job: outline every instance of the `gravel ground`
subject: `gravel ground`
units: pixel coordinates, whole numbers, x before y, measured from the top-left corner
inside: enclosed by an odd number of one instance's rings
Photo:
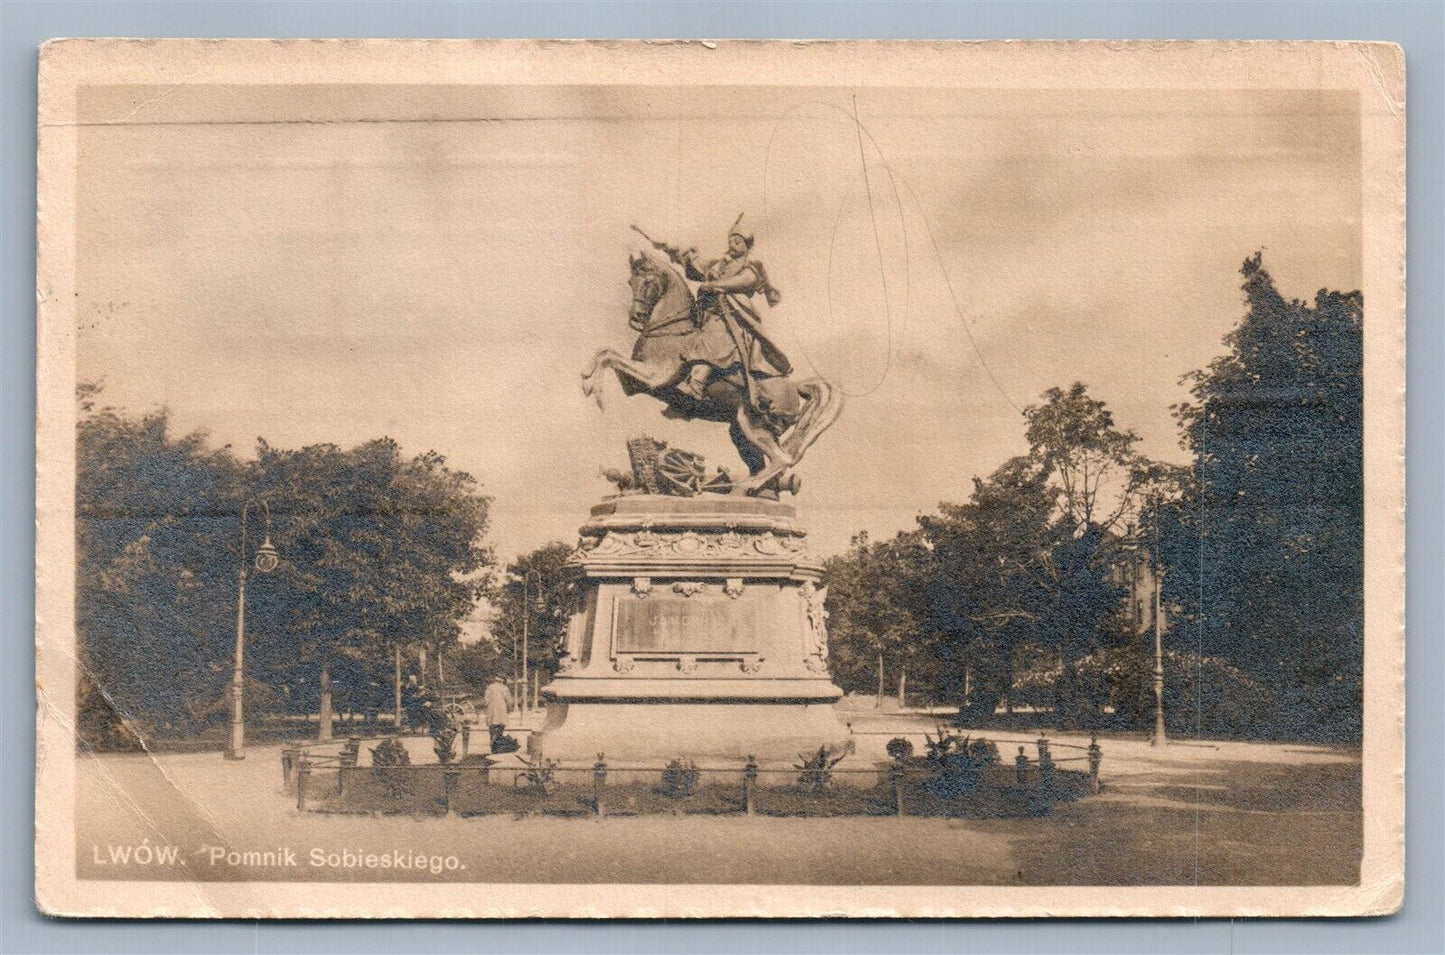
[[[1102,794],[1058,806],[1047,816],[1029,819],[967,819],[868,817],[789,818],[731,815],[643,815],[610,817],[341,815],[298,811],[282,786],[279,744],[252,748],[244,762],[226,762],[217,753],[81,756],[77,765],[77,867],[81,877],[221,880],[708,883],[985,885],[990,884],[1348,884],[1357,882],[1361,845],[1360,762],[1358,749],[1257,743],[1175,744],[1157,750],[1141,740],[1105,739]],[[861,760],[877,759],[890,736],[933,729],[930,716],[854,714]],[[1084,737],[1052,736],[1056,760],[1087,744]],[[1000,739],[1000,750],[1012,753],[1017,744]]]

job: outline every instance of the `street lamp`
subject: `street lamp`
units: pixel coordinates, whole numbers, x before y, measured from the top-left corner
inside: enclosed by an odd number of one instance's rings
[[[527,585],[535,577],[536,582],[532,589],[532,597],[541,605],[541,572],[533,568],[529,568],[524,575],[523,604],[523,630],[521,692],[522,710],[526,710],[530,664],[529,653],[529,622],[531,614],[531,605],[528,601]],[[536,702],[534,692],[533,706]]]
[[[231,730],[225,756],[229,760],[243,760],[245,736],[243,695],[244,689],[244,649],[245,593],[247,577],[247,514],[252,503],[259,503],[265,519],[265,531],[262,544],[256,551],[253,564],[258,572],[267,573],[274,571],[279,564],[279,555],[269,536],[271,522],[268,504],[265,499],[243,502],[240,524],[240,549],[236,638],[233,675],[231,683]]]
[[[517,661],[518,703],[519,710],[525,712],[527,706],[529,659],[529,628],[531,612],[531,604],[529,596],[536,601],[540,610],[542,605],[541,587],[543,574],[535,568],[528,568],[522,575],[508,574],[514,583],[519,581],[523,584],[522,603],[522,638],[520,657]],[[535,576],[536,585],[531,584]]]
[[[1151,568],[1154,583],[1153,592],[1154,663],[1153,676],[1153,688],[1155,699],[1155,728],[1151,746],[1163,746],[1167,743],[1165,727],[1163,698],[1164,692],[1164,671],[1162,649],[1162,620],[1161,609],[1164,572],[1160,552],[1158,510],[1156,506],[1152,521],[1154,534]]]
[[[1162,648],[1162,587],[1164,576],[1160,552],[1157,504],[1153,504],[1153,541],[1148,553],[1148,561],[1152,586],[1152,625],[1154,646],[1152,676],[1152,686],[1154,698],[1154,730],[1151,740],[1152,746],[1164,746],[1167,742],[1164,715],[1164,672]],[[1139,599],[1139,581],[1141,570],[1140,543],[1131,526],[1129,535],[1123,547],[1131,553],[1131,602]]]

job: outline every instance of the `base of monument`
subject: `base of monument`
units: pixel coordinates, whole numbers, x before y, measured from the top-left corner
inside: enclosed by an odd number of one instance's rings
[[[600,752],[610,762],[631,760],[662,764],[673,759],[745,759],[752,755],[761,762],[793,760],[824,747],[837,754],[852,752],[854,745],[848,726],[838,717],[832,702],[733,701],[721,702],[623,701],[549,702],[545,724],[528,739],[528,751],[531,756],[562,761],[595,760]]]

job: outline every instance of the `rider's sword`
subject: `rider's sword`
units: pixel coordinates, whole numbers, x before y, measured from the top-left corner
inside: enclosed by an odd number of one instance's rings
[[[631,229],[636,232],[649,242],[654,248],[660,251],[665,248],[665,243],[655,240],[635,224],[631,224]]]

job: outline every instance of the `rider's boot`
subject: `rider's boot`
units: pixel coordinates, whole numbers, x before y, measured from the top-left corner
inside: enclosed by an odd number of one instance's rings
[[[711,375],[711,367],[705,363],[697,363],[691,368],[687,377],[678,385],[678,389],[696,400],[701,401],[705,399],[705,389]]]

